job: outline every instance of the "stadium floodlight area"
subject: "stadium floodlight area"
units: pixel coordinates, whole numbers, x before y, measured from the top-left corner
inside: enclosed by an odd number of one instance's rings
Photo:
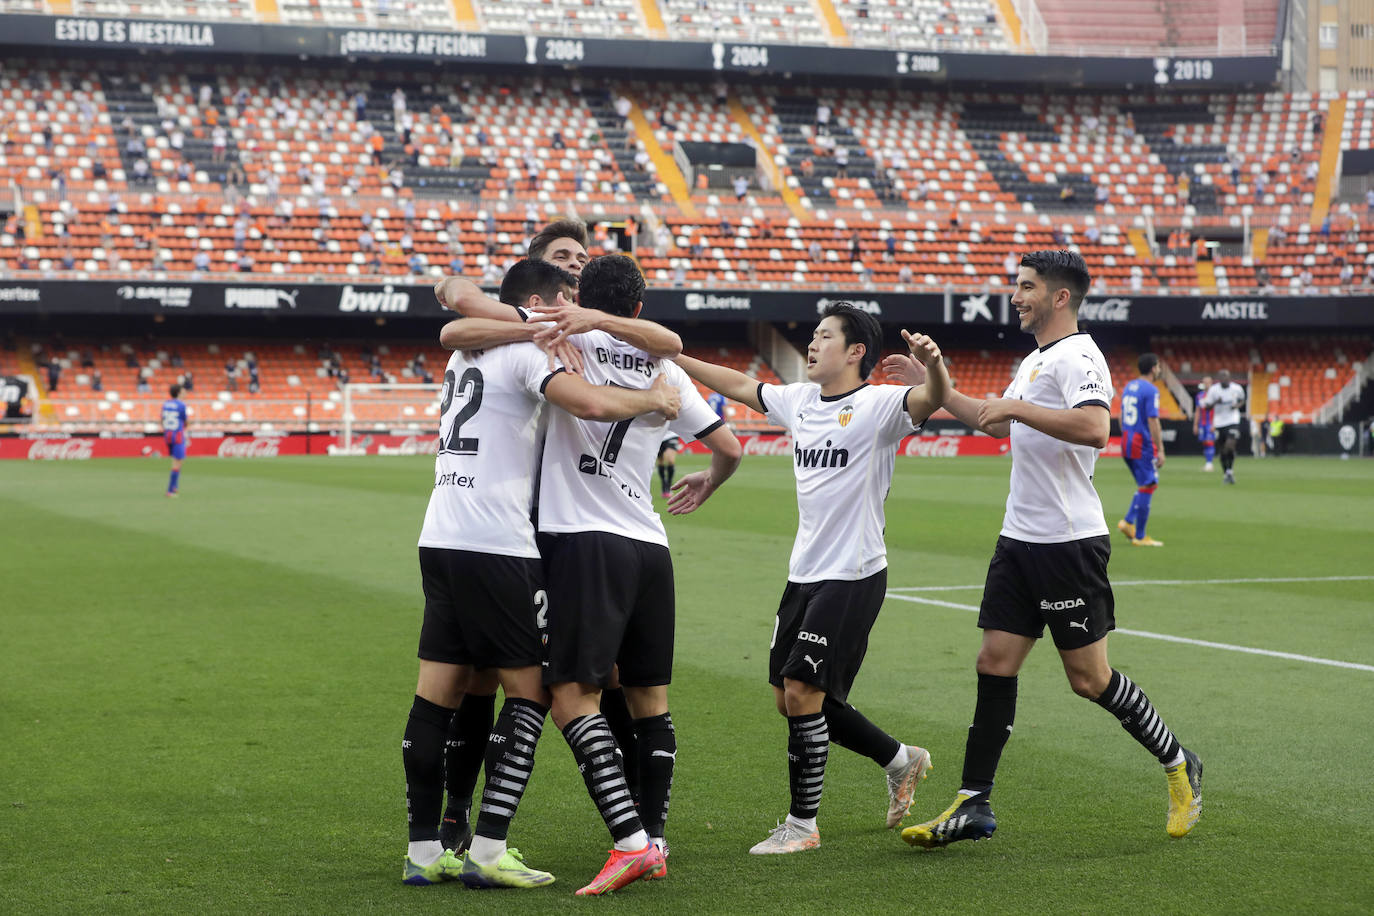
[[[373,433],[383,433],[405,435],[436,434],[440,408],[441,385],[406,383],[350,383],[342,386],[342,422],[341,447],[346,451],[353,447],[354,438]]]

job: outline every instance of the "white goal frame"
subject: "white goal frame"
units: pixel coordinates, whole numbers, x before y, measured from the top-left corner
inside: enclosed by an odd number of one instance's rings
[[[358,396],[365,396],[373,393],[403,395],[408,397],[394,397],[388,401],[397,405],[397,414],[389,429],[408,435],[415,433],[417,423],[431,434],[438,437],[438,416],[407,417],[402,414],[403,407],[433,404],[438,406],[443,386],[437,383],[428,384],[406,383],[347,383],[342,388],[342,422],[341,445],[344,450],[351,449],[355,427],[360,424],[354,414],[355,400]],[[388,421],[369,421],[364,422],[374,425]]]

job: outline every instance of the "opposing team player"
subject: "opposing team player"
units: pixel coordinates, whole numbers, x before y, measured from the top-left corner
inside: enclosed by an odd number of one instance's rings
[[[1233,467],[1241,435],[1241,421],[1245,403],[1245,389],[1232,380],[1229,370],[1223,369],[1218,372],[1216,383],[1209,388],[1201,405],[1214,411],[1215,433],[1219,449],[1225,484],[1235,484]]]
[[[709,468],[684,477],[668,509],[677,515],[694,511],[735,471],[743,451],[737,439],[709,408],[681,369],[604,332],[589,331],[576,335],[588,381],[639,388],[665,376],[682,395],[680,417],[665,425],[651,415],[615,424],[582,421],[559,413],[551,416],[541,470],[540,536],[544,538],[551,601],[545,680],[553,695],[553,718],[571,748],[589,792],[615,843],[604,868],[577,895],[606,894],[637,879],[666,874],[664,837],[677,744],[668,704],[675,622],[675,596],[672,563],[663,526],[644,487],[666,427],[682,437],[700,439],[713,452]],[[592,260],[583,271],[579,298],[586,306],[623,316],[634,316],[642,306],[644,280],[632,259],[612,254]],[[637,812],[615,752],[615,743],[599,706],[599,697],[617,663],[636,731],[641,785]],[[579,329],[564,322],[563,328],[575,334]]]
[[[1193,433],[1202,445],[1205,461],[1203,471],[1212,472],[1215,455],[1214,408],[1203,405],[1206,395],[1213,383],[1211,376],[1204,376],[1201,380],[1194,402]]]
[[[769,675],[777,709],[789,723],[787,748],[791,805],[786,819],[749,851],[755,854],[792,853],[820,845],[817,817],[830,742],[869,757],[885,769],[889,800],[885,824],[891,829],[909,810],[913,789],[930,769],[930,754],[887,735],[847,702],[885,595],[887,574],[883,504],[891,484],[898,442],[917,429],[943,401],[950,381],[937,346],[929,337],[904,333],[912,363],[919,361],[927,371],[925,382],[911,387],[871,386],[865,382],[879,358],[882,332],[876,319],[846,302],[827,307],[808,348],[807,383],[767,385],[735,370],[680,356],[677,361],[693,378],[725,396],[761,412],[791,433],[800,519],[770,648]]]
[[[419,679],[403,742],[410,840],[402,878],[408,884],[427,884],[459,878],[471,886],[536,886],[552,882],[552,875],[525,867],[517,851],[505,849],[506,832],[529,778],[534,751],[547,711],[547,696],[540,682],[540,630],[549,604],[530,514],[538,456],[537,438],[544,399],[581,417],[617,422],[654,410],[674,417],[682,400],[676,388],[661,382],[636,389],[592,386],[580,377],[548,367],[546,353],[531,343],[453,353],[445,372],[435,484],[418,544],[426,607],[419,645]],[[486,752],[488,779],[475,839],[462,861],[439,841],[440,811],[444,793],[444,744],[454,712],[473,667],[496,669],[506,699]],[[572,276],[544,262],[522,261],[505,278],[501,294],[509,303],[536,306],[571,290]]]
[[[1159,484],[1158,469],[1163,467],[1166,459],[1159,418],[1159,392],[1154,383],[1161,373],[1158,358],[1154,353],[1144,353],[1138,359],[1139,377],[1126,385],[1122,393],[1120,418],[1123,458],[1137,485],[1137,491],[1125,516],[1117,525],[1135,546],[1163,546],[1163,542],[1147,536],[1147,527],[1153,495]]]
[[[174,384],[169,387],[169,398],[161,407],[161,423],[164,439],[171,462],[171,468],[166,495],[173,498],[178,496],[180,469],[185,458],[189,439],[187,433],[187,409],[185,403],[180,399],[181,385]]]
[[[1107,633],[1115,627],[1113,594],[1106,574],[1111,540],[1092,478],[1097,454],[1108,443],[1112,392],[1106,360],[1091,338],[1077,327],[1077,312],[1091,282],[1085,263],[1075,251],[1038,251],[1023,256],[1013,299],[1023,331],[1034,335],[1038,347],[1023,362],[1002,399],[979,400],[952,391],[944,406],[963,422],[996,437],[1011,437],[1012,471],[1003,525],[988,571],[978,622],[984,633],[977,661],[977,702],[967,740],[961,788],[955,801],[936,818],[901,832],[905,842],[926,848],[989,837],[997,827],[989,800],[1000,755],[1010,735],[1015,713],[1018,671],[1048,624],[1072,689],[1117,717],[1124,729],[1163,764],[1169,789],[1168,834],[1180,838],[1192,829],[1200,814],[1202,765],[1197,756],[1181,746],[1141,689],[1107,662]]]

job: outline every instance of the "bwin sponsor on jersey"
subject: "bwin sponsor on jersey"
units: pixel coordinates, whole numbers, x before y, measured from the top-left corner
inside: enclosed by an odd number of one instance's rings
[[[1079,607],[1085,606],[1086,602],[1081,598],[1074,598],[1065,600],[1051,601],[1042,599],[1039,606],[1043,610],[1068,610]]]
[[[806,631],[799,631],[798,636],[798,640],[812,643],[823,646],[828,646],[828,641],[826,637],[822,635],[816,634]]]
[[[805,468],[817,467],[824,468],[847,467],[849,456],[848,450],[841,448],[832,448],[832,440],[827,440],[824,448],[806,449],[799,446],[794,446],[794,456],[796,464]]]
[[[358,292],[350,285],[344,286],[341,292],[338,309],[342,312],[407,312],[410,301],[410,293],[396,291],[389,283],[379,292]]]

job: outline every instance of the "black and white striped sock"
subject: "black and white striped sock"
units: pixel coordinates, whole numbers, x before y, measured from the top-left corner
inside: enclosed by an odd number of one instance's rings
[[[830,739],[825,713],[819,712],[814,714],[787,717],[789,729],[788,749],[789,777],[792,801],[789,814],[796,819],[814,819],[819,808]]]
[[[604,717],[598,713],[577,718],[568,723],[562,732],[573,753],[589,793],[613,838],[620,842],[644,830],[617,758],[617,745]]]
[[[1125,730],[1166,766],[1173,765],[1183,758],[1179,743],[1143,691],[1125,675],[1113,668],[1111,679],[1105,691],[1095,702],[1118,718]]]
[[[489,737],[485,762],[486,778],[475,833],[480,836],[503,841],[508,833],[510,823],[528,785],[534,763],[535,749],[541,734],[547,708],[530,700],[515,698],[505,702]]]

